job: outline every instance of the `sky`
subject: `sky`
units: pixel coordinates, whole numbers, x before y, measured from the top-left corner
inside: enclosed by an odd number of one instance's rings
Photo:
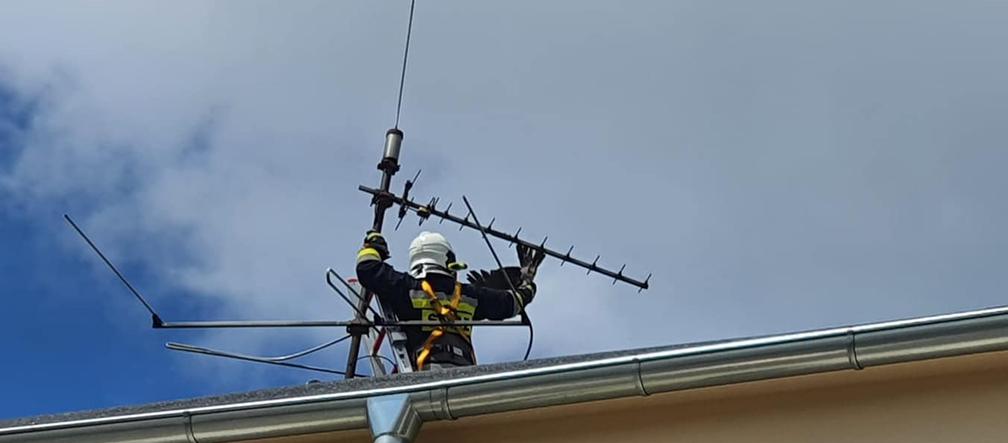
[[[396,190],[420,168],[424,171],[412,194],[456,202],[468,195],[481,219],[496,218],[495,227],[522,232],[584,257],[640,277],[654,272],[651,289],[643,292],[547,259],[538,276],[539,292],[529,311],[537,330],[533,358],[787,332],[1004,305],[1008,258],[1008,173],[1008,52],[1008,3],[991,1],[559,1],[467,2],[418,0],[401,126],[405,136]],[[5,1],[0,20],[0,340],[6,356],[0,370],[0,418],[167,400],[296,384],[332,376],[167,351],[164,342],[177,341],[248,353],[281,355],[340,336],[340,330],[232,331],[152,331],[148,314],[61,219],[70,213],[167,320],[262,319],[346,319],[352,312],[324,285],[326,267],[349,274],[372,213],[357,185],[375,186],[385,131],[392,125],[409,1],[298,1],[60,1]],[[388,236],[394,266],[406,267],[408,242],[422,229],[441,229],[472,268],[491,268],[493,259],[477,233],[408,220]],[[526,343],[525,330],[484,329],[475,332],[480,363],[520,360]],[[346,346],[314,355],[305,362],[341,369]],[[512,263],[514,254],[498,241],[497,250]]]

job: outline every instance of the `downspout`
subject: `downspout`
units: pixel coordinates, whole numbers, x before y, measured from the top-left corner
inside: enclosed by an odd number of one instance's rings
[[[398,394],[367,398],[366,407],[367,419],[374,443],[411,443],[418,433],[422,423],[420,416],[413,406],[408,394]]]

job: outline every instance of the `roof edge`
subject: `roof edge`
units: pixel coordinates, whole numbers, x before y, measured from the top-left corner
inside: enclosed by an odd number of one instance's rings
[[[1008,350],[1008,305],[988,309],[746,339],[496,373],[427,382],[412,385],[190,408],[4,428],[0,429],[0,442],[98,442],[123,442],[146,438],[166,443],[225,442],[367,428],[366,402],[369,397],[406,393],[424,421],[428,421],[617,398],[802,375],[985,352]]]

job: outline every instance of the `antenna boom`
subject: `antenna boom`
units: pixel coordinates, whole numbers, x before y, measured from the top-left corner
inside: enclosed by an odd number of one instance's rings
[[[588,270],[589,272],[595,272],[636,287],[642,290],[649,288],[649,278],[642,281],[629,277],[620,272],[613,271],[602,267],[597,264],[597,259],[593,262],[589,262],[572,257],[567,254],[550,249],[545,247],[545,240],[538,244],[524,240],[514,235],[488,227],[484,227],[472,221],[468,215],[463,219],[447,212],[406,199],[388,192],[360,185],[358,189],[363,192],[370,194],[376,199],[383,199],[402,206],[422,217],[428,217],[432,215],[456,223],[462,228],[468,227],[486,234],[512,243],[519,244],[538,251],[567,263],[571,263]]]

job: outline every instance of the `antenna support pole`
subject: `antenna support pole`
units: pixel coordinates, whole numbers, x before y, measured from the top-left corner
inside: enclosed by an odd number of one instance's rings
[[[397,128],[391,128],[386,133],[386,138],[382,158],[377,167],[382,173],[379,192],[373,195],[372,203],[375,212],[371,229],[378,232],[382,230],[386,211],[394,204],[389,191],[392,178],[400,169],[399,158],[403,136],[403,132]],[[348,332],[351,336],[351,340],[346,367],[346,378],[353,378],[356,370],[362,336],[367,330],[367,319],[361,317],[360,312],[364,312],[370,304],[371,300],[374,295],[371,291],[364,291],[363,297],[359,300],[354,320],[355,324],[347,327]]]

